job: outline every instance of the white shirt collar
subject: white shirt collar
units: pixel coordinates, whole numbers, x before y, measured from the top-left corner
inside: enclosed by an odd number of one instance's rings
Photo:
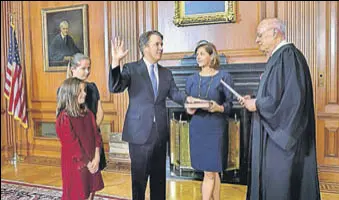
[[[271,55],[272,56],[278,49],[287,44],[290,44],[285,40],[284,40],[280,42],[272,52]]]
[[[61,32],[61,36],[63,40],[66,36],[67,35],[63,35]]]
[[[148,60],[147,62],[147,58],[146,60],[144,56],[143,58],[143,62],[144,61],[147,67],[147,68],[149,72],[151,64]],[[153,64],[155,68],[154,67],[156,73],[158,71],[158,67],[157,63],[155,63]]]

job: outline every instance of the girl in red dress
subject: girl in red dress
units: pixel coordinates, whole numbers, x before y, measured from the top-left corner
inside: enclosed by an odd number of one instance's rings
[[[104,185],[100,169],[98,170],[100,158],[100,149],[102,142],[102,138],[98,131],[94,115],[86,106],[85,102],[86,96],[86,83],[78,78],[67,78],[60,87],[57,98],[57,110],[56,131],[61,143],[61,162],[63,186],[63,191],[62,200],[74,200],[93,199],[95,192],[103,189]]]

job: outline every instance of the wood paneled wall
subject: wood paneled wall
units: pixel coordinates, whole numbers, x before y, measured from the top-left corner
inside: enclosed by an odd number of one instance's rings
[[[278,9],[277,17],[285,21],[287,25],[287,40],[292,42],[304,53],[309,65],[312,77],[314,95],[314,99],[316,103],[315,111],[317,124],[317,158],[319,169],[319,175],[321,183],[321,189],[324,191],[339,192],[339,87],[339,81],[338,76],[339,72],[338,53],[338,24],[339,14],[338,9],[339,5],[338,2],[331,1],[321,2],[313,1],[289,2],[278,2]]]
[[[339,99],[338,28],[338,2],[332,1],[319,2],[309,1],[300,2],[286,1],[277,1],[237,2],[236,8],[237,14],[237,23],[177,27],[173,24],[174,8],[174,2],[141,1],[124,1],[94,2],[90,1],[44,2],[27,1],[29,2],[1,2],[1,77],[1,92],[3,92],[4,68],[6,62],[8,39],[8,11],[17,13],[16,20],[20,51],[25,70],[28,102],[29,130],[22,129],[7,113],[7,108],[3,96],[1,102],[1,140],[2,154],[9,154],[16,148],[20,155],[59,157],[60,146],[58,139],[45,139],[33,136],[35,131],[34,122],[55,122],[56,91],[60,84],[65,78],[65,72],[44,72],[43,66],[41,9],[68,6],[82,4],[88,4],[89,52],[92,63],[92,72],[89,80],[98,84],[105,113],[104,123],[111,125],[111,132],[121,132],[128,103],[128,93],[110,94],[107,86],[109,65],[111,58],[110,45],[112,38],[120,36],[124,41],[129,53],[124,63],[139,59],[138,42],[139,35],[146,30],[157,29],[164,35],[164,53],[161,65],[177,65],[184,55],[191,55],[197,41],[205,39],[215,43],[219,52],[225,54],[229,63],[240,63],[265,62],[266,58],[258,49],[255,43],[256,28],[262,18],[271,17],[277,17],[285,21],[287,25],[287,40],[294,43],[304,54],[307,59],[311,72],[314,89],[314,99],[316,103],[317,135],[318,164],[322,190],[339,192]]]
[[[237,23],[203,25],[197,26],[178,27],[173,24],[174,11],[174,1],[162,1],[158,3],[158,11],[154,21],[157,21],[159,31],[163,33],[164,37],[164,49],[163,64],[177,64],[184,55],[192,55],[196,44],[200,40],[205,39],[215,44],[219,52],[225,54],[229,63],[239,63],[260,62],[264,62],[266,59],[260,51],[259,52],[255,42],[256,32],[256,27],[259,23],[262,17],[260,13],[265,9],[265,5],[260,2],[246,2],[240,1],[236,3],[237,19]]]
[[[5,3],[1,3],[1,25],[2,23],[1,32],[1,94],[0,96],[3,96],[4,92],[4,86],[3,82],[5,75],[5,68],[2,66],[6,66],[7,62],[6,58],[7,56],[7,52],[3,50],[9,49],[8,48],[8,40],[9,36],[8,34],[9,24],[8,26],[9,19],[9,15],[8,10],[10,10],[10,4],[7,2],[3,2]],[[1,97],[1,156],[10,157],[14,156],[12,155],[8,155],[8,153],[13,153],[13,148],[12,150],[13,145],[12,130],[9,130],[9,128],[8,123],[12,120],[9,120],[9,115],[6,113],[7,109],[7,105],[4,97]],[[3,22],[7,22],[8,23],[3,23]]]
[[[56,94],[57,89],[66,77],[66,72],[45,72],[44,67],[42,45],[43,47],[42,24],[41,10],[47,8],[51,8],[69,6],[83,4],[88,4],[88,25],[89,47],[89,53],[91,58],[91,65],[92,69],[89,81],[95,81],[100,91],[101,101],[105,103],[109,101],[112,105],[111,96],[107,88],[107,76],[102,76],[105,74],[108,63],[105,52],[105,31],[104,27],[108,27],[105,23],[105,6],[104,2],[50,2],[40,2],[28,1],[23,3],[23,12],[25,17],[23,19],[24,24],[23,28],[25,37],[25,55],[26,81],[29,86],[27,90],[29,102],[29,111],[30,127],[28,131],[28,136],[30,145],[29,149],[30,155],[43,156],[47,155],[55,157],[60,157],[59,153],[60,145],[58,139],[46,139],[39,137],[35,137],[35,133],[36,129],[35,124],[38,122],[55,122]],[[105,112],[115,115],[116,113],[113,106],[108,106]]]
[[[317,119],[317,134],[318,160],[320,179],[322,183],[327,183],[321,185],[323,190],[335,191],[339,191],[339,109],[339,73],[338,50],[339,46],[338,37],[339,2],[330,1],[332,2],[318,2],[317,12],[318,16],[317,20],[318,26],[316,33],[316,56],[315,60],[316,66],[314,76],[316,92],[317,111],[316,115]]]
[[[12,17],[12,21],[15,26],[17,39],[18,39],[18,46],[21,62],[24,63],[25,61],[24,56],[24,50],[23,17],[23,9],[22,2],[12,2],[6,1],[1,3],[1,155],[12,158],[15,151],[18,154],[25,156],[28,154],[28,143],[27,130],[22,128],[19,122],[15,120],[12,115],[8,115],[7,110],[7,101],[3,94],[4,89],[5,71],[5,66],[7,66],[7,53],[9,46],[9,26],[11,15]],[[23,69],[24,74],[26,69]]]
[[[139,32],[137,31],[138,25],[137,20],[136,22],[138,11],[137,2],[131,1],[115,1],[111,2],[110,9],[111,11],[109,16],[111,31],[110,35],[112,35],[112,39],[118,37],[124,40],[126,49],[128,49],[129,53],[127,57],[123,62],[129,62],[138,59],[137,42],[138,41],[134,38],[138,38]],[[119,117],[117,118],[116,123],[118,127],[117,131],[121,132],[124,121],[124,117],[127,109],[128,103],[128,95],[126,91],[122,94],[114,95],[114,102],[116,102],[116,109]]]

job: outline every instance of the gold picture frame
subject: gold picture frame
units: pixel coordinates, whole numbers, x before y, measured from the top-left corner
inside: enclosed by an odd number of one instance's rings
[[[42,21],[42,34],[43,54],[44,70],[45,72],[60,71],[66,71],[68,63],[72,55],[76,53],[82,53],[88,56],[88,16],[87,18],[88,5],[84,4],[82,5],[70,6],[66,7],[52,8],[41,9]]]
[[[232,23],[236,22],[236,1],[175,1],[175,13],[173,22],[176,26],[180,27],[184,26],[201,25],[209,24],[228,23]]]

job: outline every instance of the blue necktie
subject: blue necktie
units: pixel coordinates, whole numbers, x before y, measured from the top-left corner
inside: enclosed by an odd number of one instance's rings
[[[151,80],[154,93],[155,98],[157,95],[157,81],[154,69],[155,67],[155,65],[153,64],[151,65],[150,66],[150,71],[151,69],[150,74],[150,76]]]

